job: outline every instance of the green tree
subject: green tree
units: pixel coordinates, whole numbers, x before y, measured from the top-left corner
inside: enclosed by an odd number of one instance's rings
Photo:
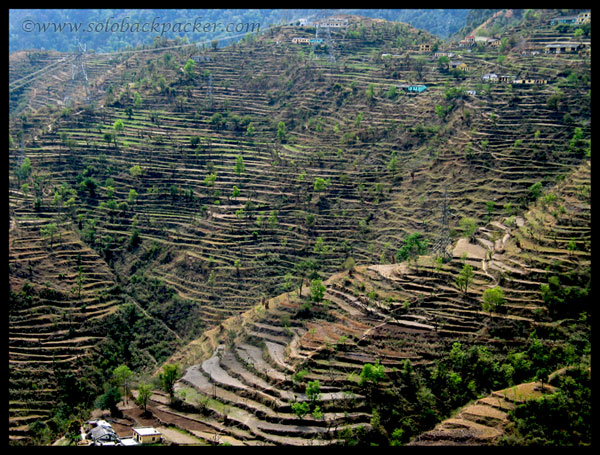
[[[178,364],[168,364],[164,365],[161,373],[159,373],[159,379],[162,387],[165,392],[169,394],[171,401],[174,397],[174,385],[176,381],[180,378],[181,374],[180,369]]]
[[[103,138],[106,143],[109,144],[112,142],[115,136],[111,133],[107,132],[103,134]]]
[[[54,238],[54,236],[57,232],[58,228],[56,223],[49,223],[41,229],[42,236],[46,238],[50,237],[50,247],[52,247]]]
[[[127,365],[119,365],[113,372],[113,378],[118,386],[122,387],[123,391],[123,396],[125,397],[125,401],[127,404],[128,397],[130,390],[130,381],[133,374]]]
[[[139,93],[135,91],[134,96],[134,108],[136,109],[140,109],[142,106],[142,99]]]
[[[128,250],[131,251],[137,247],[140,243],[141,239],[140,238],[139,230],[134,228],[128,242]]]
[[[245,172],[245,166],[243,157],[240,155],[236,157],[235,171],[238,175],[239,176]]]
[[[310,412],[310,406],[308,402],[293,402],[291,406],[292,409],[296,414],[299,418],[303,418],[304,416]]]
[[[528,197],[527,195],[529,201],[533,202],[537,200],[541,194],[543,188],[542,183],[543,182],[537,182],[529,187],[528,193]]]
[[[372,83],[371,82],[365,92],[365,95],[368,102],[372,102],[374,99],[374,84]]]
[[[465,263],[462,269],[456,279],[456,283],[459,288],[464,295],[467,296],[468,288],[473,281],[474,275],[473,269],[471,265]]]
[[[476,230],[477,230],[477,225],[476,221],[472,218],[467,217],[463,217],[459,222],[459,224],[462,230],[465,237],[469,238],[470,241],[472,241]]]
[[[128,196],[128,202],[132,204],[136,202],[138,195],[138,193],[134,188],[130,189]]]
[[[119,411],[117,406],[121,399],[121,393],[117,387],[113,386],[107,386],[104,393],[97,399],[95,405],[97,409],[106,409],[110,410],[111,415],[117,415]]]
[[[271,229],[273,229],[277,228],[278,223],[277,214],[275,210],[272,210],[268,218],[268,224]]]
[[[423,238],[422,234],[418,233],[413,233],[406,237],[401,248],[397,251],[396,256],[396,260],[401,262],[407,260],[415,260],[420,255],[425,254],[428,245],[427,240]]]
[[[504,304],[505,300],[504,294],[502,290],[499,286],[495,286],[497,287],[486,289],[483,293],[483,300],[482,307],[484,311],[496,311]]]
[[[450,63],[450,58],[446,56],[440,56],[438,59],[437,64],[438,68],[443,71],[444,70],[448,70]]]
[[[311,294],[311,298],[314,302],[318,303],[322,301],[324,297],[324,295],[326,288],[320,279],[315,279],[311,281],[310,290]]]
[[[286,127],[284,122],[281,120],[278,124],[277,129],[277,139],[281,142],[285,142],[286,138]]]
[[[77,419],[72,419],[69,424],[65,436],[71,444],[74,444],[81,439],[81,422]]]
[[[313,252],[317,254],[323,254],[328,252],[329,251],[329,247],[324,244],[324,241],[322,237],[317,237],[313,251]]]
[[[122,132],[124,129],[124,124],[122,120],[120,119],[119,119],[115,121],[113,125],[113,128],[117,134]]]
[[[82,266],[79,266],[78,269],[76,284],[77,293],[78,299],[81,299],[81,292],[83,283],[85,280],[85,275],[84,277]]]
[[[289,302],[289,293],[294,289],[295,285],[295,280],[296,280],[293,274],[291,273],[287,273],[284,277],[284,289],[286,290],[288,302]]]
[[[490,201],[486,202],[486,211],[488,212],[488,216],[491,217],[493,215],[495,208],[495,202],[493,201]]]
[[[385,370],[384,366],[380,364],[378,359],[375,364],[366,363],[363,367],[360,374],[359,384],[362,386],[368,383],[373,385],[377,385],[379,381],[385,378]]]
[[[195,63],[191,58],[189,59],[188,59],[184,67],[184,73],[187,79],[192,79],[194,76]]]
[[[216,173],[211,173],[205,177],[204,182],[205,185],[210,188],[213,187],[217,177]]]
[[[321,386],[319,380],[308,381],[305,391],[306,396],[312,405],[321,400]]]
[[[324,191],[327,187],[329,185],[330,181],[329,179],[326,180],[320,177],[316,177],[314,183],[313,187],[315,191],[320,192]]]
[[[142,168],[138,165],[133,165],[129,170],[131,176],[135,178],[140,176],[142,173]]]
[[[27,179],[30,176],[32,167],[31,164],[29,157],[25,157],[22,164],[21,165],[18,169],[17,172],[17,177],[19,181],[20,182]]]
[[[139,406],[143,406],[144,412],[145,414],[147,411],[147,404],[152,394],[152,389],[151,385],[145,383],[141,383],[138,388],[138,396],[136,402]]]

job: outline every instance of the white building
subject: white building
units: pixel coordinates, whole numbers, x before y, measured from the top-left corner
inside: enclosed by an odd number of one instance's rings
[[[339,18],[331,17],[332,18],[327,18],[319,21],[314,24],[320,27],[341,28],[346,27],[348,24],[348,20],[343,18]]]
[[[142,427],[140,428],[133,428],[133,438],[136,442],[141,444],[161,442],[161,433],[153,427]]]

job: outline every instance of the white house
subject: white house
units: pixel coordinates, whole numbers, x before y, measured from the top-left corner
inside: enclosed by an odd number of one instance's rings
[[[316,25],[321,27],[340,28],[346,27],[348,24],[348,20],[344,18],[340,18],[333,17],[325,19],[324,19],[320,21],[316,22]]]
[[[494,73],[487,73],[482,76],[482,80],[484,81],[491,82],[498,82],[498,75]]]
[[[140,428],[133,428],[133,439],[137,442],[141,444],[160,442],[161,440],[161,433],[153,427],[142,427]]]

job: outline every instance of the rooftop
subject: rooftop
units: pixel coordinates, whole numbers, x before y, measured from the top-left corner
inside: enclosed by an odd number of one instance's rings
[[[158,435],[162,434],[159,431],[152,427],[143,427],[141,428],[133,428],[133,431],[143,436],[154,435]]]

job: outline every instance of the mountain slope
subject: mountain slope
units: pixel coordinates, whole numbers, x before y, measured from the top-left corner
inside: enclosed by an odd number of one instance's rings
[[[589,55],[585,49],[573,54],[524,56],[519,49],[453,49],[470,67],[465,73],[445,68],[436,56],[419,45],[443,45],[437,37],[403,24],[349,16],[349,27],[332,31],[324,47],[293,43],[294,37],[315,38],[315,28],[282,26],[229,47],[205,49],[163,40],[151,47],[117,55],[87,55],[89,85],[70,83],[70,63],[53,54],[16,58],[10,80],[22,84],[33,69],[38,77],[18,92],[22,110],[10,120],[10,211],[12,247],[10,283],[15,296],[29,288],[23,284],[28,276],[41,305],[57,316],[81,296],[115,305],[96,333],[103,339],[92,349],[93,385],[82,375],[76,379],[98,394],[113,368],[124,362],[137,371],[158,369],[175,351],[204,336],[212,336],[222,324],[301,284],[305,294],[312,279],[329,279],[326,298],[338,308],[336,314],[292,300],[252,330],[262,338],[271,330],[271,348],[281,360],[281,346],[289,343],[316,371],[314,378],[340,376],[331,391],[344,392],[340,384],[355,385],[344,376],[376,360],[374,353],[402,370],[405,359],[425,368],[449,350],[454,336],[495,344],[490,337],[516,330],[521,337],[540,324],[535,315],[544,309],[538,287],[548,281],[542,271],[556,260],[578,262],[564,257],[565,247],[585,260],[589,247],[585,212],[577,229],[558,229],[538,239],[545,250],[537,251],[529,245],[546,227],[539,210],[523,218],[529,202],[586,161],[590,139]],[[507,296],[510,317],[490,315],[492,325],[481,320],[479,296],[471,293],[467,307],[453,284],[464,251],[477,270],[473,293],[516,276],[515,287]],[[421,263],[418,270],[393,263],[407,238],[417,232],[435,248],[431,254],[443,256],[449,240],[457,248],[455,260],[437,270],[438,262]],[[526,259],[489,248],[519,225],[488,225],[508,214],[522,217],[532,232],[514,231],[522,249],[529,249]],[[302,423],[312,436],[323,435],[324,420],[297,421],[292,412],[288,390],[274,390],[275,396],[258,394],[253,410],[275,403],[291,422]],[[18,334],[10,347],[11,369],[27,371],[29,366],[17,341],[25,303],[16,299],[10,313],[10,331]],[[548,79],[544,85],[484,84],[480,77],[489,71]],[[543,27],[532,31],[528,39],[541,49],[546,42],[572,40],[574,31]],[[16,381],[10,389],[20,418],[50,420],[15,398],[30,385]],[[477,244],[454,243],[463,232],[462,218],[471,218],[482,230]],[[85,315],[69,333],[50,323],[50,337],[64,336],[83,346]],[[358,265],[356,277],[335,276],[352,258]],[[418,94],[402,92],[402,84],[425,83],[428,89]],[[343,338],[349,352],[338,359],[329,352]],[[77,269],[78,251],[90,254],[90,269]],[[327,412],[342,413],[349,399],[338,399]],[[39,291],[45,287],[71,293],[55,298]],[[388,349],[386,341],[406,336],[406,344]],[[580,286],[586,271],[565,277]],[[70,262],[52,262],[65,247]],[[369,415],[357,414],[355,424],[371,424]],[[63,236],[58,242],[52,235],[52,223]],[[187,347],[176,358],[194,357]],[[448,206],[447,223],[442,222],[442,206]],[[342,425],[343,420],[332,414],[328,421]],[[420,350],[422,337],[428,338],[428,349]],[[240,410],[238,420],[251,418]],[[214,358],[206,368],[218,367]]]
[[[531,384],[516,385],[535,376],[541,353],[552,356],[548,369],[590,361],[577,340],[590,334],[585,312],[590,311],[589,300],[578,307],[575,299],[559,308],[549,305],[540,291],[551,276],[580,276],[582,289],[589,287],[589,252],[578,251],[576,259],[561,238],[578,237],[585,243],[590,233],[578,230],[589,222],[589,201],[582,191],[589,177],[589,165],[584,165],[549,193],[556,195],[550,208],[545,200],[538,201],[525,216],[492,222],[478,231],[474,245],[458,241],[451,262],[437,264],[429,257],[420,258],[415,265],[398,264],[357,267],[355,271],[336,274],[325,282],[324,300],[318,303],[306,286],[301,297],[295,292],[272,299],[210,331],[169,360],[187,369],[175,390],[186,405],[187,414],[202,422],[210,418],[230,424],[218,430],[220,437],[229,436],[244,445],[258,442],[297,445],[350,443],[356,437],[361,444],[392,437],[393,430],[402,429],[399,443],[417,435],[416,444],[493,444],[499,442],[515,400],[520,401]],[[323,413],[320,417],[294,415],[294,403],[306,401],[305,387],[318,380],[321,393],[316,405]],[[480,398],[434,430],[418,435],[431,424],[424,420],[428,411],[439,417],[470,398]],[[507,300],[495,309],[482,311],[482,293],[493,286],[500,286]],[[462,264],[471,264],[476,274],[466,297],[462,295],[454,281]],[[360,380],[367,364],[384,366],[385,375],[376,386]],[[541,213],[557,207],[565,207],[565,212],[552,210],[541,225],[534,221]],[[411,413],[406,408],[414,392],[421,405]],[[393,413],[379,401],[388,392]],[[299,439],[279,440],[277,434],[293,435]],[[516,396],[504,405],[499,401],[507,394]],[[559,236],[553,248],[546,245],[555,234]],[[488,252],[482,258],[472,253],[478,248]],[[459,355],[470,361],[472,365],[456,361]],[[499,386],[508,388],[483,398]],[[412,419],[411,425],[402,425],[403,417]],[[245,430],[243,434],[234,433],[240,424]],[[553,270],[543,270],[551,260]]]

